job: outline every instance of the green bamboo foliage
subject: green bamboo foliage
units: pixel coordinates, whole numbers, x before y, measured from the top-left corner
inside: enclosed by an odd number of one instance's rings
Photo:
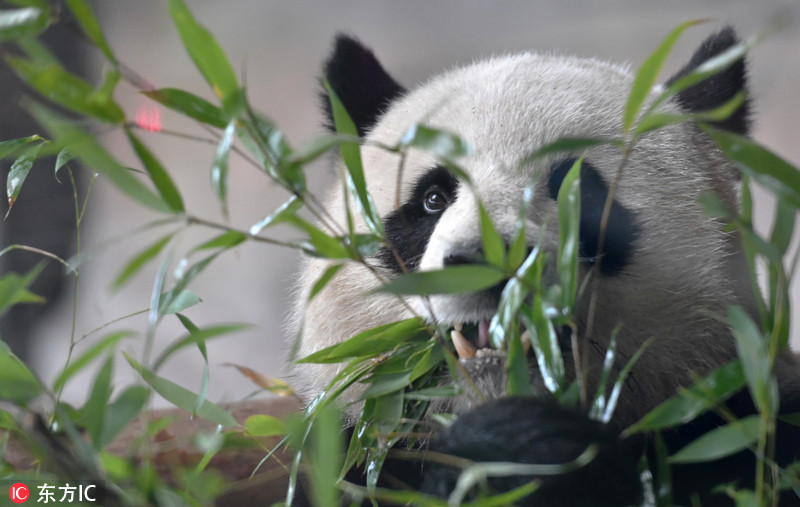
[[[235,153],[246,153],[264,176],[290,193],[287,201],[276,209],[264,210],[263,219],[243,227],[207,222],[188,208],[172,169],[164,166],[134,130],[128,114],[114,99],[119,81],[138,84],[125,73],[87,0],[66,0],[66,9],[110,65],[100,83],[91,83],[70,73],[36,40],[58,17],[46,0],[16,0],[14,8],[0,9],[0,44],[15,44],[20,51],[6,60],[21,79],[41,96],[27,107],[45,131],[25,138],[0,140],[0,158],[12,161],[5,188],[10,207],[26,195],[20,193],[36,159],[58,154],[53,175],[62,177],[75,160],[109,181],[129,199],[159,215],[141,230],[162,229],[156,238],[122,263],[112,287],[122,287],[149,265],[158,261],[146,328],[105,334],[68,360],[51,386],[41,381],[0,341],[0,398],[20,411],[0,410],[0,429],[30,443],[16,420],[40,399],[49,399],[53,408],[46,416],[62,429],[80,462],[122,490],[121,503],[166,505],[210,502],[224,487],[204,469],[223,441],[213,438],[202,444],[203,458],[176,486],[163,483],[149,469],[109,454],[106,447],[123,428],[146,408],[153,391],[171,403],[255,442],[258,437],[277,436],[295,452],[291,462],[285,464],[290,484],[286,502],[293,499],[301,467],[312,479],[311,495],[317,505],[333,505],[345,490],[350,496],[435,506],[459,503],[472,488],[493,475],[510,471],[480,463],[466,468],[450,503],[413,492],[388,492],[377,487],[377,479],[389,449],[401,439],[416,439],[426,431],[417,425],[430,401],[460,395],[460,386],[439,384],[441,374],[457,375],[458,364],[445,332],[416,317],[368,330],[298,361],[343,365],[340,374],[303,414],[289,421],[254,415],[240,428],[229,412],[206,399],[209,359],[205,342],[225,338],[247,326],[240,324],[197,326],[181,312],[201,302],[191,289],[193,281],[232,250],[263,244],[296,249],[334,261],[312,286],[310,300],[340,273],[345,262],[361,262],[386,242],[383,224],[367,188],[356,129],[345,108],[328,86],[337,133],[314,138],[295,150],[275,123],[252,107],[224,50],[182,0],[168,0],[166,10],[191,61],[216,98],[213,103],[180,89],[141,90],[145,97],[200,124],[216,137],[217,150],[210,167],[210,184],[223,212],[236,203],[227,186],[231,172],[238,170]],[[651,411],[626,433],[661,431],[689,421],[745,387],[752,393],[760,414],[728,423],[670,457],[661,446],[660,465],[710,460],[747,448],[755,448],[768,464],[768,443],[779,402],[772,367],[778,350],[788,343],[789,315],[788,286],[795,266],[784,266],[800,204],[800,170],[753,141],[704,124],[726,118],[746,98],[739,94],[715,110],[685,115],[662,115],[656,107],[687,87],[730,66],[754,44],[754,40],[737,45],[671,85],[656,100],[648,102],[659,73],[681,33],[700,22],[691,20],[672,31],[637,71],[617,136],[610,138],[566,138],[538,148],[522,162],[528,164],[558,153],[578,158],[559,191],[557,222],[543,225],[559,231],[557,258],[549,258],[536,244],[530,250],[525,232],[525,214],[534,193],[526,188],[513,238],[501,238],[483,204],[479,208],[485,264],[399,275],[376,289],[403,302],[404,298],[470,292],[505,283],[498,312],[489,324],[492,343],[508,351],[508,393],[524,395],[532,388],[521,338],[525,329],[546,387],[564,403],[575,403],[582,388],[568,377],[555,330],[576,327],[574,311],[582,289],[577,255],[580,208],[580,157],[589,149],[603,145],[624,151],[634,149],[640,135],[678,122],[695,121],[743,172],[743,210],[728,210],[712,197],[703,198],[707,210],[739,230],[753,271],[759,262],[767,264],[768,284],[756,322],[736,307],[726,317],[737,340],[739,359],[720,368]],[[305,166],[336,149],[344,170],[344,187],[353,205],[345,227],[332,222],[306,187]],[[458,161],[472,152],[468,142],[451,133],[415,123],[389,150],[401,154],[411,149],[427,150],[467,186],[471,183]],[[616,352],[610,346],[600,388],[586,402],[594,418],[609,420],[634,357],[615,379],[611,374]],[[176,351],[196,347],[206,367],[197,392],[165,379],[160,373]],[[747,182],[757,181],[775,194],[779,200],[772,232],[765,238],[753,231]],[[341,441],[337,397],[357,381],[365,384],[363,409],[350,442]],[[7,273],[0,276],[0,314],[13,305],[41,301],[29,288],[41,267],[26,274]],[[141,166],[134,171],[120,164],[94,137],[97,126],[123,130]],[[79,408],[61,403],[58,392],[89,367],[97,370],[86,402]],[[777,486],[764,480],[770,465],[759,467],[758,490],[735,492],[739,500],[767,506]],[[186,331],[157,355],[151,353],[154,334],[166,319],[176,319]],[[481,494],[471,505],[509,505],[537,487],[533,484],[501,495]],[[110,380],[115,368],[129,367],[141,377],[141,383],[117,390]],[[353,465],[367,469],[367,486],[362,489],[341,479]],[[147,346],[141,357],[120,353],[122,344],[143,335]],[[669,474],[661,473],[655,489],[659,505],[669,505]],[[189,228],[212,229],[205,238],[187,246],[180,233]],[[277,224],[290,227],[300,239],[287,242],[271,234]],[[558,280],[548,286],[542,279],[547,264],[554,265]],[[79,261],[60,261],[78,276]],[[73,112],[69,118],[55,111],[55,105]],[[366,225],[366,232],[355,230],[356,219]],[[16,472],[0,468],[10,478]]]

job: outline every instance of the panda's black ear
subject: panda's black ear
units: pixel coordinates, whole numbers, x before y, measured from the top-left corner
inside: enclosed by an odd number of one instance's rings
[[[352,118],[356,126],[359,136],[363,137],[385,111],[390,103],[405,92],[404,88],[400,85],[387,73],[371,51],[353,38],[340,33],[336,38],[333,51],[324,66],[324,76]],[[326,115],[328,129],[334,130],[332,113],[327,93],[323,90],[322,95],[323,105]]]
[[[747,86],[746,65],[743,57],[723,71],[708,78],[678,93],[676,99],[679,105],[687,111],[694,112],[711,110],[722,105],[741,91],[746,91]],[[722,53],[739,42],[737,35],[731,27],[727,27],[719,32],[707,38],[695,52],[690,61],[667,82],[668,85],[688,74],[708,60]],[[750,105],[747,98],[742,105],[726,120],[715,123],[717,127],[737,133],[745,135],[749,132],[750,122]]]

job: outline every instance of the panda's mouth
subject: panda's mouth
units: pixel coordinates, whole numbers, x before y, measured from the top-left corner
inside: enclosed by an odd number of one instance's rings
[[[464,361],[483,358],[492,356],[507,357],[506,351],[494,348],[490,339],[489,332],[489,320],[482,319],[475,323],[458,323],[454,324],[450,332],[450,336],[460,360]],[[521,326],[521,341],[526,355],[530,348],[530,334]]]

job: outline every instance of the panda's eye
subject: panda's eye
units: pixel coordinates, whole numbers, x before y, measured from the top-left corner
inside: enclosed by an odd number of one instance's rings
[[[426,192],[423,201],[423,205],[426,212],[430,214],[440,213],[442,211],[449,205],[449,199],[446,193],[441,190],[438,186],[434,186]]]

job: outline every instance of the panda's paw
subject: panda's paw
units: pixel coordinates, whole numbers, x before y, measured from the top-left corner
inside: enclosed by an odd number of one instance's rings
[[[539,487],[517,505],[575,506],[625,506],[638,505],[642,502],[643,490],[638,467],[642,446],[640,442],[619,440],[617,432],[577,411],[560,406],[553,401],[526,397],[508,397],[489,402],[459,417],[457,421],[432,442],[430,450],[440,454],[428,456],[422,487],[424,492],[446,498],[451,495],[463,469],[446,463],[438,456],[447,455],[463,458],[459,463],[513,463],[538,466],[521,468],[526,474],[489,477],[486,492],[490,494],[509,491],[536,480]],[[470,494],[475,495],[481,486],[476,486]]]

